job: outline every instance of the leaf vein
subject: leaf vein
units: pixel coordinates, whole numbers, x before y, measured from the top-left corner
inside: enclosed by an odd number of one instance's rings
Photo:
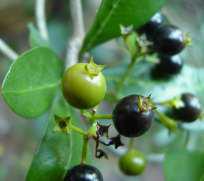
[[[110,18],[111,18],[112,14],[114,14],[115,9],[117,9],[120,3],[121,1],[122,3],[122,0],[118,0],[114,3],[116,4],[113,4],[111,9],[109,13],[99,27],[97,32],[96,32],[95,36],[91,36],[93,37],[91,38],[89,44],[88,42],[87,49],[88,49],[90,48],[92,44],[97,38],[101,33],[105,27]]]
[[[45,86],[37,87],[33,89],[31,88],[17,91],[15,90],[7,90],[1,92],[3,93],[10,94],[14,93],[12,94],[22,94],[38,91],[42,91],[40,90],[46,89],[44,90],[48,89],[58,86],[60,83],[60,81],[57,82],[52,84],[49,84]]]

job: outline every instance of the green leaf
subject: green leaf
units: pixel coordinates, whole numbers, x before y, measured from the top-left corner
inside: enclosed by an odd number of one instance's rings
[[[59,87],[61,81],[62,71],[62,64],[58,57],[48,48],[38,47],[40,48],[35,48],[25,53],[18,58],[12,65],[5,78],[3,82],[2,93],[3,97],[6,102],[14,112],[24,117],[33,118],[38,116],[45,112],[50,106],[56,93],[57,88]]]
[[[100,7],[98,11],[94,22],[90,30],[86,36],[83,45],[81,52],[84,52],[89,50],[95,46],[101,43],[103,43],[113,38],[117,37],[121,35],[120,29],[120,25],[127,26],[133,25],[135,29],[139,27],[149,20],[150,17],[154,15],[161,7],[165,2],[165,0],[156,0],[158,1],[152,0],[116,0],[103,0]]]
[[[199,152],[195,151],[191,152],[186,150],[179,150],[181,151],[176,150],[173,152],[168,152],[166,155],[164,163],[164,167],[165,181],[182,181],[180,180],[187,181],[197,181],[201,180],[202,177],[204,172],[204,153]],[[178,171],[174,171],[177,169],[178,169]]]
[[[72,123],[76,125],[80,125],[80,122],[75,117],[71,107],[70,107],[62,97],[53,102],[53,107],[50,113],[48,124],[43,138],[38,150],[34,156],[32,163],[27,174],[26,181],[54,181],[59,180],[57,181],[62,181],[68,167],[75,164],[79,164],[80,160],[82,141],[81,136],[75,133],[65,134],[61,132],[55,132],[54,129],[55,125],[54,115],[57,115],[61,117],[65,117],[69,116],[72,117]]]
[[[61,117],[66,117],[70,116],[72,119],[72,124],[79,126],[81,126],[80,118],[75,114],[72,107],[68,105],[64,99],[60,94],[53,103],[53,106],[51,110],[48,122],[45,126],[46,127],[45,134],[35,155],[34,156],[32,163],[28,171],[26,179],[28,181],[37,181],[35,180],[42,181],[63,181],[63,178],[67,170],[73,166],[79,164],[81,160],[82,146],[83,141],[82,136],[77,133],[73,132],[69,134],[65,134],[60,132],[55,132],[54,129],[56,125],[54,119],[54,115],[57,115]],[[91,153],[92,152],[88,151],[88,164],[90,159]]]
[[[204,174],[203,174],[199,181],[204,181]]]
[[[49,47],[49,43],[41,37],[40,33],[39,32],[34,26],[32,23],[30,23],[28,24],[29,34],[29,39],[30,45],[32,48],[37,47],[43,46],[45,47]]]

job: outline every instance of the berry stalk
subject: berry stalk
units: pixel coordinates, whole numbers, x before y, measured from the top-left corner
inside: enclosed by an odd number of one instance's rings
[[[87,159],[88,145],[89,137],[86,135],[84,135],[83,140],[82,155],[81,160],[81,164],[84,164],[85,163]]]
[[[132,58],[132,59],[126,70],[122,76],[122,77],[118,82],[116,86],[117,93],[119,93],[122,88],[124,84],[124,83],[127,79],[131,73],[134,67],[134,66],[137,62],[137,60]]]
[[[173,131],[173,132],[177,129],[177,125],[176,121],[175,121],[167,116],[163,113],[159,112],[161,111],[155,110],[155,112],[157,115],[159,119],[159,120],[161,123],[162,124],[171,131]]]

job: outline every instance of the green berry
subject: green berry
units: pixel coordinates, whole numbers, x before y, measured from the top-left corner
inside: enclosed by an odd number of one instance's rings
[[[104,99],[106,91],[106,80],[104,76],[101,71],[103,67],[101,65],[97,65],[92,61],[89,63],[78,63],[68,68],[65,73],[62,82],[62,87],[64,96],[67,101],[73,106],[80,109],[87,109],[95,107],[97,105]]]
[[[126,175],[133,176],[140,175],[145,170],[146,166],[146,162],[147,162],[143,153],[137,150],[133,149],[131,150],[130,150],[122,156],[119,160],[119,166],[121,171]]]

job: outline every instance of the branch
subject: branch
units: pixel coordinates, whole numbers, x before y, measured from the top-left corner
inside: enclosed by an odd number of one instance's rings
[[[1,39],[0,40],[0,51],[6,56],[10,59],[14,61],[15,60],[17,59],[18,55],[13,49],[8,46],[10,45],[7,45],[7,43]]]
[[[71,14],[74,30],[73,36],[78,37],[82,39],[84,36],[84,35],[85,30],[84,29],[83,14],[81,2],[81,0],[70,0]]]
[[[70,41],[67,49],[66,62],[65,61],[66,67],[67,67],[72,65],[78,62],[78,56],[83,40],[85,32],[84,28],[83,15],[82,11],[81,0],[70,0],[70,5],[71,15],[73,26],[73,35]]]
[[[35,12],[36,16],[36,20],[37,26],[41,35],[43,39],[48,41],[49,37],[48,39],[48,32],[46,22],[45,7],[45,2],[46,4],[45,0],[36,0]]]
[[[159,163],[163,162],[165,155],[162,153],[151,153],[147,155],[147,160],[150,162],[155,163]],[[112,146],[108,146],[110,147],[104,147],[106,150],[110,152],[117,157],[120,157],[127,152],[128,148],[126,147],[121,147],[117,149],[116,149]]]

